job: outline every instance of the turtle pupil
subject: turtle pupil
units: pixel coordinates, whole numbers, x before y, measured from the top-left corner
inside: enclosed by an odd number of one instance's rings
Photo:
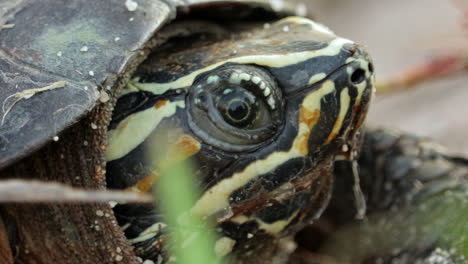
[[[258,102],[256,96],[248,90],[240,86],[230,85],[223,86],[215,92],[215,103],[218,110],[225,122],[226,122],[232,126],[239,128],[248,128],[252,126],[257,118],[258,110]]]
[[[228,111],[229,115],[233,120],[240,121],[244,119],[248,114],[249,109],[245,101],[233,100],[228,107]]]

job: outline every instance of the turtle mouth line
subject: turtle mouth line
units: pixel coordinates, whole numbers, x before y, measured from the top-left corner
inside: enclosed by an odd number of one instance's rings
[[[220,223],[227,222],[236,217],[242,215],[253,215],[258,211],[274,203],[279,203],[292,200],[293,199],[302,193],[313,192],[309,200],[315,200],[325,192],[327,191],[329,182],[328,180],[320,180],[323,173],[315,173],[317,169],[315,166],[306,172],[302,173],[296,177],[294,179],[283,184],[279,187],[270,191],[260,191],[254,196],[250,197],[246,200],[237,204],[238,205],[232,207],[232,215],[228,218],[224,218],[216,222]],[[298,210],[302,210],[300,207]]]

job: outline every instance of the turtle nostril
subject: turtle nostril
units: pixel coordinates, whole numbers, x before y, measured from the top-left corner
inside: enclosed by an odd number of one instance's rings
[[[351,82],[354,84],[358,84],[365,80],[365,71],[362,69],[356,69],[351,76]]]
[[[369,63],[368,65],[368,69],[371,74],[374,72],[374,67],[372,63]]]

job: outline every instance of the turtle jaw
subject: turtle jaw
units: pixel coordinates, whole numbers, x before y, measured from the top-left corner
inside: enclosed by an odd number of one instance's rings
[[[374,90],[374,71],[371,59],[365,51],[357,45],[348,46],[352,55],[347,59],[345,64],[337,68],[326,77],[313,84],[304,91],[305,96],[300,108],[299,122],[311,121],[304,117],[311,112],[309,96],[315,99],[314,95],[318,93],[322,95],[319,110],[315,109],[318,116],[313,117],[314,123],[311,127],[307,144],[308,155],[306,159],[314,160],[312,167],[297,179],[303,182],[307,182],[309,187],[307,191],[313,195],[308,205],[297,208],[296,216],[284,230],[283,234],[293,233],[321,216],[331,197],[332,187],[334,181],[333,172],[334,161],[340,156],[350,160],[356,158],[361,140],[358,132],[365,119]],[[330,92],[328,98],[323,94]]]

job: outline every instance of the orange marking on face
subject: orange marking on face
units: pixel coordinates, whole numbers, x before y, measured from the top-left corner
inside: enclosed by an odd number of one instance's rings
[[[127,119],[125,120],[118,125],[117,130],[120,132],[122,132],[128,125],[130,121],[130,119]]]
[[[194,138],[188,135],[184,134],[177,138],[175,142],[170,147],[165,156],[166,158],[161,161],[158,166],[159,168],[154,171],[154,172],[138,181],[135,185],[127,188],[126,190],[139,192],[143,193],[148,192],[159,177],[160,171],[172,165],[177,162],[184,160],[195,154],[200,150],[201,146],[199,142]]]
[[[353,114],[355,119],[355,116],[359,115],[359,119],[357,121],[355,125],[354,129],[356,132],[358,128],[360,128],[364,121],[366,117],[366,112],[367,114],[368,107],[364,107],[364,108],[360,105],[360,101],[357,101],[355,105],[353,107]]]
[[[359,128],[360,128],[364,121],[366,117],[366,114],[365,114],[367,111],[367,109],[364,109],[359,118],[357,123],[356,124],[356,129]]]
[[[165,106],[168,101],[169,100],[158,100],[155,105],[155,107],[154,105],[155,109],[159,109],[161,107]]]
[[[127,191],[134,191],[138,192],[145,193],[149,191],[151,187],[154,183],[159,177],[158,173],[154,172],[156,173],[151,173],[151,174],[138,181],[136,184],[130,187],[126,188]]]
[[[169,157],[171,153],[178,153],[179,159],[182,160],[187,158],[195,154],[199,151],[201,147],[200,142],[195,139],[191,136],[187,135],[183,134],[185,135],[180,136],[171,147],[169,151]]]
[[[325,143],[326,144],[330,143],[337,135],[339,131],[338,132],[338,127],[341,123],[341,118],[339,115],[336,120],[332,129],[332,131],[329,135]]]
[[[153,171],[152,173],[140,180],[134,185],[125,189],[128,191],[132,191],[137,192],[144,193],[148,192],[158,179],[161,171],[175,163],[186,159],[191,156],[195,154],[201,149],[200,142],[188,135],[181,135],[169,149],[166,154],[164,159],[158,164],[158,168]]]
[[[306,133],[302,135],[296,140],[294,144],[294,148],[298,149],[301,153],[301,154],[306,155],[308,154],[308,141],[311,130],[318,120],[320,115],[320,110],[318,109],[313,110],[315,111],[311,111],[304,107],[301,107],[301,109],[299,117],[299,124],[303,123],[304,124],[306,125],[308,129]]]

